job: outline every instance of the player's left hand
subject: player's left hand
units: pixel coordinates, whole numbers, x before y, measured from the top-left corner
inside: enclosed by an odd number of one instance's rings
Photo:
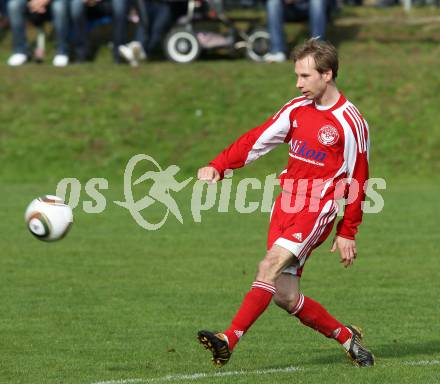
[[[357,255],[356,244],[355,240],[346,239],[340,236],[336,236],[334,240],[332,245],[331,252],[335,252],[337,248],[340,253],[340,258],[341,258],[340,262],[343,263],[344,267],[346,268],[352,265]]]

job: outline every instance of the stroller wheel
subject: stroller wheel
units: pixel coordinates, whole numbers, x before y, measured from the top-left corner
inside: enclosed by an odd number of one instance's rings
[[[269,34],[267,30],[263,28],[255,28],[249,33],[248,38],[246,44],[246,56],[250,59],[257,62],[261,62],[264,60],[264,56],[269,52],[270,42],[270,38]]]
[[[197,59],[201,51],[201,47],[199,42],[196,36],[192,31],[182,27],[172,29],[168,34],[165,39],[164,50],[167,57],[171,60],[178,63],[188,63],[193,61]]]

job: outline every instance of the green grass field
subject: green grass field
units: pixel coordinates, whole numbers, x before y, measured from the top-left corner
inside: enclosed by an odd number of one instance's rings
[[[10,220],[2,220],[1,316],[2,370],[3,382],[91,383],[107,380],[134,378],[146,379],[175,375],[216,372],[209,362],[209,355],[196,343],[195,332],[202,327],[220,329],[228,324],[243,295],[253,280],[256,265],[263,253],[268,217],[260,213],[248,215],[206,212],[200,225],[192,223],[189,210],[183,208],[184,226],[171,218],[161,230],[153,232],[142,231],[124,209],[111,204],[103,214],[92,215],[76,210],[75,224],[69,236],[58,244],[45,244],[33,239],[25,230],[21,214],[26,203],[42,186],[2,187],[2,210]],[[319,300],[342,319],[365,326],[366,340],[377,356],[377,368],[362,370],[352,368],[339,346],[304,327],[274,306],[264,314],[238,347],[229,365],[221,371],[249,371],[299,367],[301,371],[217,378],[215,382],[293,382],[315,383],[323,380],[334,383],[359,381],[368,383],[437,382],[440,375],[438,325],[438,233],[435,229],[440,212],[433,199],[440,190],[428,182],[414,186],[391,184],[384,195],[386,204],[383,214],[366,216],[358,243],[360,256],[352,269],[344,270],[338,262],[338,256],[328,253],[329,242],[323,245],[308,262],[303,279],[303,289],[306,294]],[[184,194],[177,199],[182,207],[191,196]],[[108,193],[108,200],[119,200],[120,193]],[[436,365],[414,365],[424,361],[435,362]],[[425,203],[414,203],[414,196]],[[212,377],[198,381],[213,382]],[[187,382],[178,378],[172,382]]]
[[[262,121],[296,93],[291,65],[256,65],[240,59],[204,60],[185,67],[159,61],[136,69],[113,66],[102,52],[97,63],[55,70],[49,65],[31,65],[15,70],[0,65],[2,88],[0,96],[0,250],[0,340],[0,383],[162,383],[440,383],[439,265],[440,126],[438,116],[440,77],[439,65],[438,25],[419,27],[384,25],[381,39],[376,39],[377,27],[360,27],[357,39],[339,36],[344,27],[332,29],[341,53],[340,89],[366,114],[372,134],[371,175],[387,179],[384,212],[365,215],[358,239],[359,258],[352,269],[341,268],[338,255],[329,253],[330,239],[315,252],[307,264],[302,281],[303,292],[321,302],[341,320],[363,326],[367,344],[378,358],[374,369],[354,369],[337,344],[306,328],[273,305],[242,340],[228,365],[219,371],[211,367],[209,354],[198,345],[195,334],[200,328],[221,329],[227,326],[253,280],[257,263],[264,254],[268,213],[241,214],[217,212],[216,207],[202,214],[202,223],[194,223],[190,213],[191,185],[175,196],[185,221],[182,225],[172,216],[159,231],[146,231],[137,225],[127,210],[112,203],[123,198],[123,171],[130,157],[141,152],[152,156],[164,167],[175,163],[180,166],[179,181],[191,176],[236,136]],[[58,243],[49,244],[37,241],[27,232],[23,219],[25,207],[34,197],[55,191],[58,180],[74,176],[84,184],[92,177],[108,178],[109,189],[102,192],[108,204],[101,214],[86,214],[79,205],[74,211],[75,222],[70,234]],[[281,148],[234,175],[234,189],[243,177],[266,175],[281,170],[286,161],[285,148]],[[160,218],[164,209],[155,205],[148,209],[149,218]],[[303,33],[295,26],[288,30],[292,41]],[[357,16],[356,10],[348,10],[347,16]],[[80,203],[90,199],[82,192]],[[257,202],[262,196],[256,192],[252,196]],[[408,37],[401,41],[392,35]]]

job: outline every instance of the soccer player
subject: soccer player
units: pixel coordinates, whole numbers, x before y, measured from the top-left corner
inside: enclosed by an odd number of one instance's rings
[[[346,267],[351,267],[357,254],[355,236],[362,219],[361,204],[365,196],[364,188],[368,177],[368,161],[369,139],[368,125],[356,107],[338,90],[335,82],[338,71],[338,58],[336,48],[328,42],[311,39],[295,49],[293,57],[297,79],[296,86],[303,95],[288,102],[275,114],[264,123],[244,134],[206,166],[198,170],[198,179],[210,182],[216,182],[222,179],[226,170],[243,167],[283,143],[289,143],[287,168],[280,175],[281,192],[275,202],[272,210],[267,243],[267,253],[259,264],[256,278],[229,327],[220,334],[204,330],[198,332],[198,340],[212,352],[213,365],[220,366],[226,364],[240,339],[266,309],[273,298],[275,303],[304,324],[341,344],[354,364],[361,367],[374,365],[374,356],[362,343],[363,336],[360,329],[352,325],[344,325],[334,317],[318,302],[302,294],[300,290],[300,279],[304,265],[311,252],[329,236],[338,211],[336,200],[342,196],[348,197],[343,217],[339,222],[331,251],[339,250],[341,263]]]

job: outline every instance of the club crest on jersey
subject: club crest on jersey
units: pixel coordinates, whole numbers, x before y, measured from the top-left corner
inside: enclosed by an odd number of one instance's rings
[[[318,139],[321,144],[328,146],[334,145],[338,141],[339,137],[339,134],[336,128],[330,125],[326,125],[322,127],[321,127],[318,132]]]

